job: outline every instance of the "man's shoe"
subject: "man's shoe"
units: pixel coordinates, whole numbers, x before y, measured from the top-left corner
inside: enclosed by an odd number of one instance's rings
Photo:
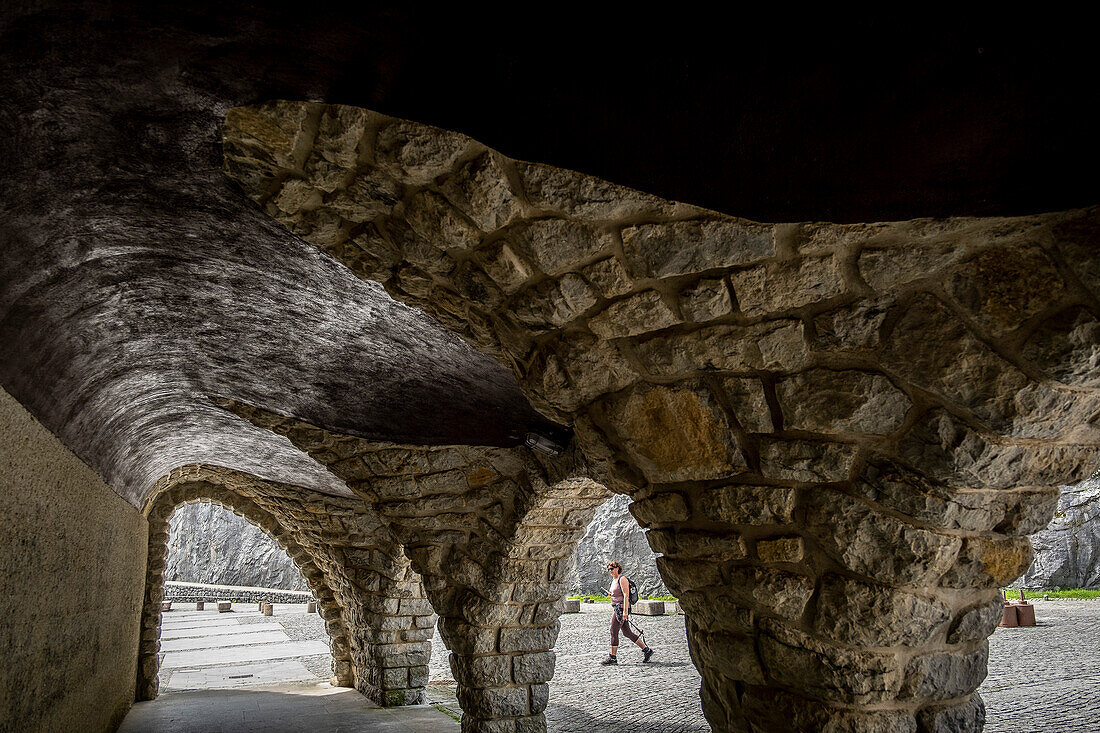
[[[605,659],[600,662],[601,665],[617,665],[617,657],[609,654]]]
[[[645,663],[649,662],[650,659],[654,652],[655,651],[647,646],[647,647],[643,649],[643,662]]]

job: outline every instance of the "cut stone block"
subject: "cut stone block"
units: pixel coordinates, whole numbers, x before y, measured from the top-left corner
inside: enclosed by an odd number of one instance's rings
[[[228,601],[218,601],[217,604],[218,612],[221,613],[230,612],[232,604]]]
[[[664,601],[640,600],[632,606],[631,613],[639,615],[654,616],[664,615],[665,611],[665,605]]]
[[[566,599],[564,603],[563,613],[580,613],[580,600],[576,599]]]

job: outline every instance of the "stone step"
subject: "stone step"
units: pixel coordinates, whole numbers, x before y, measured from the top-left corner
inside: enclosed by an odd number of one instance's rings
[[[289,636],[282,630],[252,631],[250,626],[243,626],[239,634],[183,638],[161,641],[161,652],[170,652],[261,644],[290,641]]]
[[[297,657],[329,654],[330,650],[327,642],[317,641],[293,641],[253,646],[240,646],[225,648],[171,652],[165,653],[161,665],[162,669],[171,669],[189,667],[199,667],[242,663],[275,659],[289,659]]]

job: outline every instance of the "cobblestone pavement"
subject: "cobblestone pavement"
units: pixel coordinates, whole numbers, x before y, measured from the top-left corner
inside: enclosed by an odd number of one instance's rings
[[[610,605],[606,603],[581,604],[582,613],[561,616],[561,630],[556,646],[557,660],[554,678],[550,683],[550,701],[546,713],[549,731],[557,733],[607,733],[632,731],[638,733],[694,733],[709,730],[701,710],[698,695],[700,676],[689,659],[683,616],[637,617],[631,618],[645,634],[645,641],[657,651],[649,664],[643,664],[640,650],[623,637],[619,651],[619,665],[604,667],[598,663],[608,653]],[[432,701],[458,711],[446,649],[437,633],[434,638],[430,672],[429,695]]]
[[[562,615],[556,665],[547,715],[550,731],[557,733],[591,732],[596,733],[694,733],[708,730],[698,702],[699,676],[689,660],[682,616],[636,617],[656,655],[649,665],[642,665],[639,650],[623,639],[619,667],[601,667],[598,663],[607,652],[609,608],[607,603],[582,604],[582,613]],[[1034,628],[998,629],[990,639],[989,675],[980,690],[987,707],[986,733],[1086,733],[1100,728],[1100,600],[1034,600],[1038,625]],[[316,615],[276,607],[276,616],[236,615],[242,625],[278,622],[292,641],[326,640],[323,621]],[[434,704],[460,715],[446,650],[437,632],[434,638],[430,670],[429,697]],[[330,657],[323,655],[297,659],[322,680],[330,677]]]
[[[986,733],[1045,733],[1049,731],[1081,733],[1100,730],[1100,600],[1034,600],[1037,626],[1032,628],[998,629],[990,639],[989,675],[980,690],[987,708]]]

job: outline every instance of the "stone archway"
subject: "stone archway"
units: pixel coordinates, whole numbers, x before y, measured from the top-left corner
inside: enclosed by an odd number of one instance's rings
[[[428,598],[440,616],[440,633],[449,651],[465,728],[478,731],[545,730],[545,709],[554,668],[554,649],[574,550],[594,512],[610,495],[609,490],[586,477],[575,451],[552,459],[521,448],[506,449],[469,446],[432,447],[383,443],[332,432],[301,421],[230,400],[219,400],[220,404],[257,425],[285,436],[341,478],[381,519],[407,553],[413,568],[421,575]]]
[[[323,250],[510,366],[535,408],[573,428],[586,475],[635,498],[634,515],[648,527],[666,585],[685,600],[693,656],[704,678],[703,707],[715,730],[980,728],[985,714],[975,691],[985,674],[986,639],[996,625],[997,588],[1021,574],[1031,558],[1027,535],[1048,523],[1060,484],[1088,475],[1100,455],[1100,390],[1092,374],[1100,306],[1100,208],[1008,219],[950,219],[859,225],[761,224],[662,200],[573,172],[508,159],[461,135],[348,107],[281,102],[230,111],[225,130],[227,172],[270,214]]]
[[[409,570],[407,560],[367,511],[355,500],[319,494],[218,467],[188,465],[174,471],[159,482],[145,510],[150,522],[150,554],[139,658],[138,699],[151,699],[156,696],[160,617],[168,519],[177,506],[196,501],[208,501],[222,505],[256,524],[279,543],[299,568],[318,600],[331,642],[334,685],[355,687],[383,706],[422,702],[434,615],[424,597],[419,578]]]

